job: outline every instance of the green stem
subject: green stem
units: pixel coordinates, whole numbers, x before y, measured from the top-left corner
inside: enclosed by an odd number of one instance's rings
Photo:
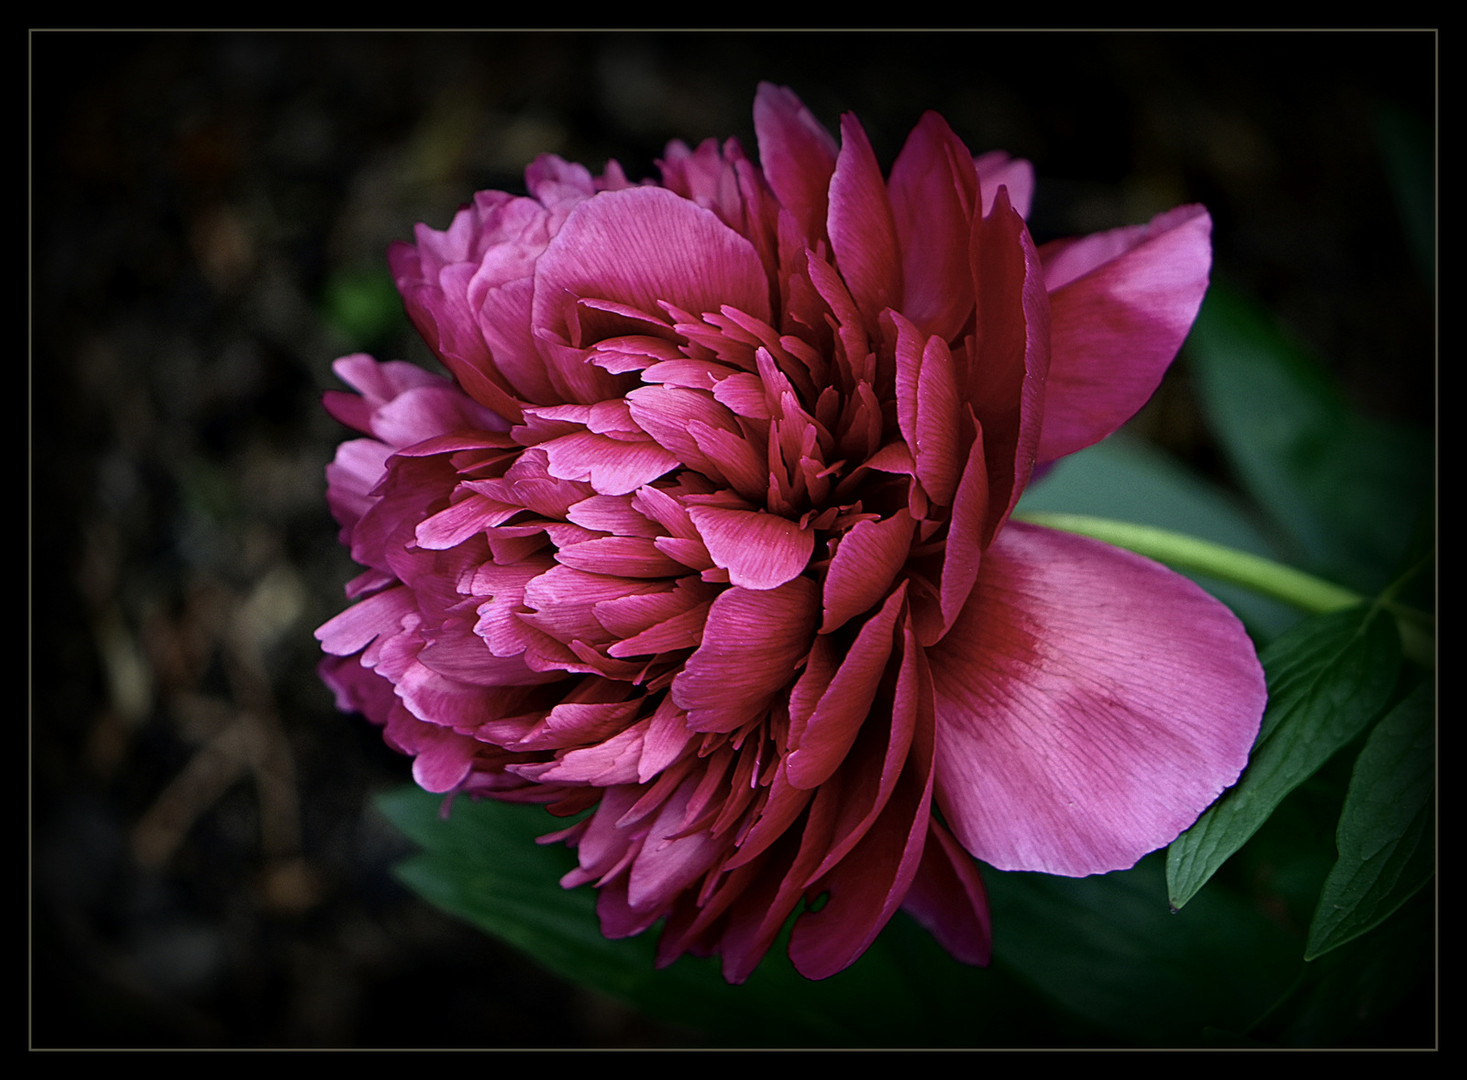
[[[1367,598],[1353,591],[1266,558],[1188,536],[1148,526],[1082,515],[1055,513],[1016,514],[1017,519],[1063,531],[1091,537],[1160,561],[1178,570],[1194,572],[1237,585],[1316,615],[1362,604]],[[1395,602],[1387,595],[1381,604],[1396,616],[1406,654],[1425,666],[1434,667],[1434,624],[1429,615]]]

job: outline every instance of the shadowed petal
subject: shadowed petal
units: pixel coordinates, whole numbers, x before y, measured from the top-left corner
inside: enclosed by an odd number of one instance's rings
[[[889,187],[892,212],[901,255],[904,314],[924,332],[951,341],[962,328],[974,305],[968,278],[968,249],[978,194],[978,177],[971,154],[937,113],[926,112],[912,132],[892,168]]]
[[[1038,461],[1050,461],[1101,440],[1130,418],[1152,395],[1192,326],[1207,287],[1211,260],[1211,218],[1201,206],[1184,206],[1159,216],[1148,225],[1115,230],[1078,240],[1047,245],[1040,251],[1052,314],[1052,348]]]
[[[823,237],[829,184],[839,150],[832,136],[813,116],[795,94],[786,88],[763,82],[758,88],[754,108],[754,122],[763,173],[779,201],[793,216],[797,225],[811,244]]]
[[[986,966],[990,960],[992,945],[991,920],[985,890],[973,859],[935,818],[929,820],[929,832],[920,866],[902,907],[928,930],[954,957],[966,963]]]
[[[874,328],[881,310],[899,305],[902,295],[901,264],[891,206],[877,160],[863,129],[852,115],[842,117],[842,145],[830,186],[828,232],[838,268],[869,327]]]
[[[810,579],[798,577],[775,589],[760,591],[731,586],[714,601],[709,613],[702,643],[672,685],[673,701],[688,712],[688,726],[697,731],[732,731],[767,710],[774,696],[793,679],[796,667],[809,650],[819,608],[819,589]]]
[[[999,868],[1080,876],[1130,867],[1144,854],[1170,842],[1239,776],[1258,730],[1266,692],[1252,645],[1235,616],[1194,584],[1151,561],[1085,538],[1011,523],[984,556],[984,569],[960,620],[931,653],[938,709],[938,799],[949,825],[969,852]]]

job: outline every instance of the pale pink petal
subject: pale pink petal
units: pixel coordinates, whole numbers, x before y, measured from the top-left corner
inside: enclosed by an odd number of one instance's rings
[[[991,151],[975,157],[974,165],[978,174],[982,193],[982,212],[985,216],[991,211],[999,188],[1006,186],[1010,203],[1023,217],[1028,218],[1032,202],[1035,179],[1032,163],[1024,159],[1016,159],[1002,151]]]
[[[1038,461],[1050,461],[1101,440],[1130,418],[1151,396],[1191,328],[1207,287],[1211,262],[1211,217],[1199,206],[1184,206],[1159,216],[1146,226],[1120,230],[1041,248],[1052,314],[1052,348]]]
[[[1251,644],[1236,616],[1194,584],[1153,562],[1089,539],[1011,523],[985,554],[983,571],[958,624],[931,652],[937,700],[938,798],[947,822],[970,853],[999,868],[1080,876],[1130,867],[1143,855],[1170,842],[1238,778],[1256,735],[1267,691]]]

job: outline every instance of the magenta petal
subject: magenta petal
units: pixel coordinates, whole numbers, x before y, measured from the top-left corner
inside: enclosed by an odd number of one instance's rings
[[[672,684],[672,698],[678,706],[688,711],[689,728],[699,731],[732,731],[765,713],[776,694],[793,680],[796,667],[809,651],[819,606],[818,587],[807,578],[799,577],[775,589],[763,591],[732,587],[719,595],[710,609],[702,643]]]
[[[829,185],[839,149],[830,134],[789,89],[762,82],[757,92],[754,108],[754,122],[763,172],[779,201],[793,216],[804,237],[812,244],[823,236]]]
[[[1004,151],[992,151],[975,157],[974,164],[979,177],[982,194],[982,213],[986,215],[992,210],[999,187],[1006,187],[1011,205],[1027,220],[1032,202],[1035,179],[1032,163],[1024,159],[1014,159]]]
[[[967,149],[938,114],[929,112],[919,120],[893,166],[889,186],[893,217],[900,248],[904,291],[901,311],[924,332],[950,341],[958,335],[973,307],[972,293],[967,284],[970,236],[978,195],[978,174]]]
[[[991,920],[985,890],[973,859],[935,819],[931,820],[921,863],[902,907],[928,930],[956,959],[973,965],[986,966],[990,960],[992,948]]]
[[[1125,868],[1177,836],[1240,775],[1257,732],[1266,696],[1263,676],[1246,633],[1232,612],[1189,581],[1148,560],[1086,538],[1011,523],[985,554],[981,575],[962,616],[942,642],[930,650],[937,698],[938,800],[948,823],[970,853],[999,868],[1080,876]]]
[[[1101,440],[1130,418],[1151,396],[1191,328],[1207,287],[1211,262],[1211,218],[1201,206],[1184,206],[1156,217],[1148,226],[1122,229],[1077,240],[1048,245],[1040,250],[1052,314],[1052,348],[1038,461],[1050,461]]]
[[[601,194],[578,205],[536,264],[533,322],[538,328],[568,325],[567,297],[584,297],[616,302],[653,316],[664,302],[695,313],[718,310],[728,304],[766,321],[769,316],[768,284],[761,261],[751,244],[708,211],[661,188],[639,187]]]
[[[870,327],[874,327],[882,310],[899,305],[902,293],[902,269],[891,205],[875,154],[859,122],[850,114],[842,118],[842,145],[829,191],[828,230],[838,269]]]
[[[691,507],[688,512],[715,564],[729,571],[729,579],[732,584],[755,590],[771,589],[784,584],[803,572],[813,552],[814,533],[785,518],[760,511],[708,507]]]

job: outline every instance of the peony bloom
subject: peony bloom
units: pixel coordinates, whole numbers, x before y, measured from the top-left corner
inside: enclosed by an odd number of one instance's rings
[[[1188,331],[1207,285],[1211,221],[1202,207],[1182,207],[1141,226],[1036,248],[1025,225],[1033,178],[1027,162],[971,153],[936,114],[923,116],[885,179],[857,120],[845,116],[837,142],[787,89],[761,85],[755,102],[758,166],[734,142],[668,146],[660,184],[631,184],[614,164],[601,176],[547,155],[527,169],[528,196],[480,192],[443,233],[423,227],[389,257],[409,315],[453,377],[350,355],[335,370],[356,392],[327,394],[329,411],[365,437],[344,443],[328,471],[330,503],[362,574],[347,587],[352,606],[318,630],[337,703],[376,721],[428,791],[538,803],[576,822],[557,834],[579,858],[564,886],[594,885],[604,933],[634,936],[661,921],[660,960],[718,953],[729,981],[746,979],[797,909],[788,952],[802,974],[821,979],[850,965],[903,906],[961,960],[983,964],[990,954],[990,919],[974,857],[999,868],[1082,876],[1126,867],[1174,838],[1239,775],[1257,731],[1266,691],[1250,642],[1231,613],[1184,578],[1124,550],[1009,520],[1033,469],[1106,437],[1150,396]]]

